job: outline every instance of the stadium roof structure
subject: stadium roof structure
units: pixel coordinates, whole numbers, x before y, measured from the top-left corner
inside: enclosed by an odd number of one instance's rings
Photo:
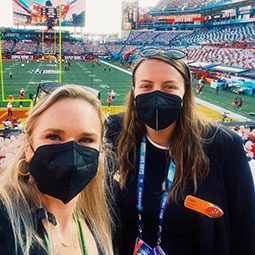
[[[197,62],[192,61],[194,62],[188,62],[189,67],[197,68],[201,68],[205,69],[210,68],[216,66],[216,64],[211,64],[211,63],[196,61]]]
[[[254,71],[250,70],[250,71],[245,72],[241,74],[242,76],[247,77],[253,79],[255,79],[255,69]]]
[[[214,71],[227,73],[232,74],[241,74],[243,72],[247,71],[247,68],[236,67],[223,65],[217,65],[213,66],[207,69]]]

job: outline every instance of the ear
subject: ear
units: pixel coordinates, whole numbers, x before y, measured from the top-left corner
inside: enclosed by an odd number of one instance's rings
[[[31,148],[31,147],[29,142],[26,138],[24,146],[25,150],[25,160],[28,164],[30,162],[34,154],[34,153]]]

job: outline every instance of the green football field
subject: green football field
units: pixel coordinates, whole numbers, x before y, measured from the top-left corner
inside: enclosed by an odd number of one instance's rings
[[[119,70],[111,67],[110,70],[108,64],[106,70],[103,68],[107,65],[102,64],[99,66],[94,63],[94,68],[92,62],[71,62],[70,71],[64,71],[65,62],[62,65],[62,70],[61,79],[63,83],[83,85],[98,89],[101,93],[101,101],[102,105],[107,105],[107,98],[112,89],[116,94],[115,100],[112,102],[112,106],[120,106],[124,105],[125,96],[126,96],[129,90],[131,82],[131,77],[130,75]],[[4,61],[3,65],[4,96],[6,100],[10,93],[14,95],[14,99],[18,99],[21,88],[25,88],[25,99],[29,99],[29,93],[36,94],[36,89],[39,83],[45,81],[59,81],[59,66],[53,62],[42,62],[38,63],[34,62],[18,62]],[[0,102],[0,107],[6,107],[7,103]],[[42,73],[33,73],[37,69],[44,72]],[[13,74],[12,80],[9,76],[11,70]],[[14,107],[18,106],[19,102],[14,102]],[[29,106],[29,103],[24,103],[24,106]],[[20,66],[23,63],[24,67]]]
[[[116,94],[115,100],[112,102],[112,106],[123,106],[125,103],[125,98],[129,90],[131,83],[131,75],[124,70],[119,70],[119,65],[116,65],[117,68],[112,67],[109,71],[109,65],[104,63],[99,66],[94,63],[94,68],[92,62],[71,62],[70,71],[64,71],[64,67],[65,63],[62,63],[62,82],[72,84],[85,85],[101,91],[101,102],[103,106],[107,106],[107,98],[112,89]],[[14,99],[18,99],[19,93],[21,88],[25,88],[25,99],[29,99],[29,93],[35,94],[37,86],[41,81],[59,81],[59,66],[53,62],[42,62],[38,63],[34,62],[4,61],[3,64],[3,78],[4,96],[6,100],[10,93],[14,95]],[[255,111],[255,97],[247,95],[240,95],[243,100],[243,106],[241,110],[239,110],[231,105],[235,98],[236,94],[222,90],[220,90],[218,94],[215,93],[215,89],[210,88],[209,85],[205,85],[202,95],[197,95],[197,97],[226,109],[240,114],[251,119],[250,113]],[[0,107],[6,107],[7,102],[0,102]],[[9,76],[11,70],[13,74],[12,80]],[[14,102],[14,106],[18,107],[18,102]],[[42,73],[35,73],[36,68]],[[29,106],[29,103],[24,103],[24,106]],[[20,66],[24,62],[24,67]],[[107,70],[103,70],[105,66]]]
[[[201,95],[197,95],[195,96],[203,100],[226,109],[226,113],[228,110],[241,115],[250,119],[255,119],[255,117],[251,117],[250,113],[255,113],[255,96],[252,96],[244,94],[240,94],[238,95],[232,92],[231,92],[224,90],[220,90],[217,95],[216,93],[216,89],[212,88],[207,84],[206,84],[203,90],[203,94]],[[237,108],[232,106],[232,103],[237,96],[242,98],[243,102],[242,108],[240,109]],[[195,92],[195,84],[194,86],[193,84],[194,92]]]

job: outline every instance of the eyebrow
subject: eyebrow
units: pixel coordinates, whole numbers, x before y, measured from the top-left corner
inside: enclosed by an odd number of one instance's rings
[[[57,133],[55,134],[60,134],[60,135],[65,133],[65,131],[61,129],[49,128],[47,130],[46,128],[43,132],[43,133],[52,132]],[[98,137],[98,135],[94,132],[83,132],[79,135],[82,136],[94,136]]]
[[[178,84],[178,82],[174,80],[166,80],[168,81],[164,81],[163,84],[172,83]]]
[[[178,84],[178,82],[174,80],[166,80],[168,81],[164,81],[163,84],[169,83],[173,83]],[[143,79],[144,80],[140,80],[139,83],[144,82],[153,83],[153,82],[149,80]]]
[[[146,82],[153,83],[149,80],[144,79],[142,80],[138,81],[140,82]]]
[[[43,132],[43,133],[48,132],[52,132],[59,133],[60,134],[65,132],[65,131],[61,129],[47,128],[49,129],[45,129]]]

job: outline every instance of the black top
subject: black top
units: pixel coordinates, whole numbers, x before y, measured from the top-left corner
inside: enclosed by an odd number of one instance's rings
[[[11,225],[9,217],[4,206],[0,200],[0,254],[9,255],[19,255],[23,254],[21,251],[20,247],[18,245],[17,253],[15,253],[15,247],[13,231]],[[45,251],[44,250],[40,245],[36,246],[34,244],[29,255],[45,255]],[[44,238],[44,228],[41,222],[42,221],[36,220],[37,226],[37,231],[39,235],[43,240]]]
[[[208,176],[198,182],[198,189],[195,196],[218,205],[224,212],[224,217],[213,219],[184,207],[184,201],[180,200],[176,203],[170,203],[167,207],[163,223],[162,240],[161,246],[167,255],[210,255],[217,254],[228,255],[237,254],[248,255],[255,254],[255,200],[253,183],[249,166],[243,148],[242,141],[239,136],[227,130],[219,129],[211,143],[205,145],[204,149],[210,161],[210,171]],[[144,206],[142,218],[144,223],[143,236],[143,240],[152,247],[155,247],[158,227],[158,217],[159,205],[162,193],[162,182],[165,180],[169,162],[167,151],[158,148],[153,145],[147,139],[146,146],[146,168],[144,188]],[[119,255],[131,255],[133,252],[136,238],[138,234],[137,227],[137,211],[136,206],[137,176],[129,177],[126,184],[126,188],[120,190],[118,184],[116,183],[115,195],[120,219],[119,231],[116,235],[114,241],[119,250]],[[113,115],[111,121],[107,123],[108,130],[107,135],[108,140],[111,141],[112,137],[111,123],[116,119]],[[187,194],[193,195],[192,185],[189,185]],[[211,134],[216,131],[213,127]],[[140,141],[138,141],[138,147],[140,147]],[[115,134],[117,130],[112,130]],[[137,157],[139,158],[139,148]]]
[[[6,210],[1,201],[0,202],[0,254],[7,255],[19,255],[23,254],[21,250],[19,246],[16,254],[15,252],[15,246],[13,233],[11,225],[10,220],[6,211]],[[46,255],[45,250],[39,245],[32,245],[29,255]],[[40,220],[39,221],[35,213],[34,217],[36,218],[37,232],[42,239],[45,240],[44,237],[44,230],[45,232],[43,225]],[[104,255],[101,249],[97,240],[95,239],[98,251],[98,255]],[[87,220],[86,222],[92,233],[93,234],[90,224],[89,224]],[[46,243],[45,241],[45,246],[47,247]]]

